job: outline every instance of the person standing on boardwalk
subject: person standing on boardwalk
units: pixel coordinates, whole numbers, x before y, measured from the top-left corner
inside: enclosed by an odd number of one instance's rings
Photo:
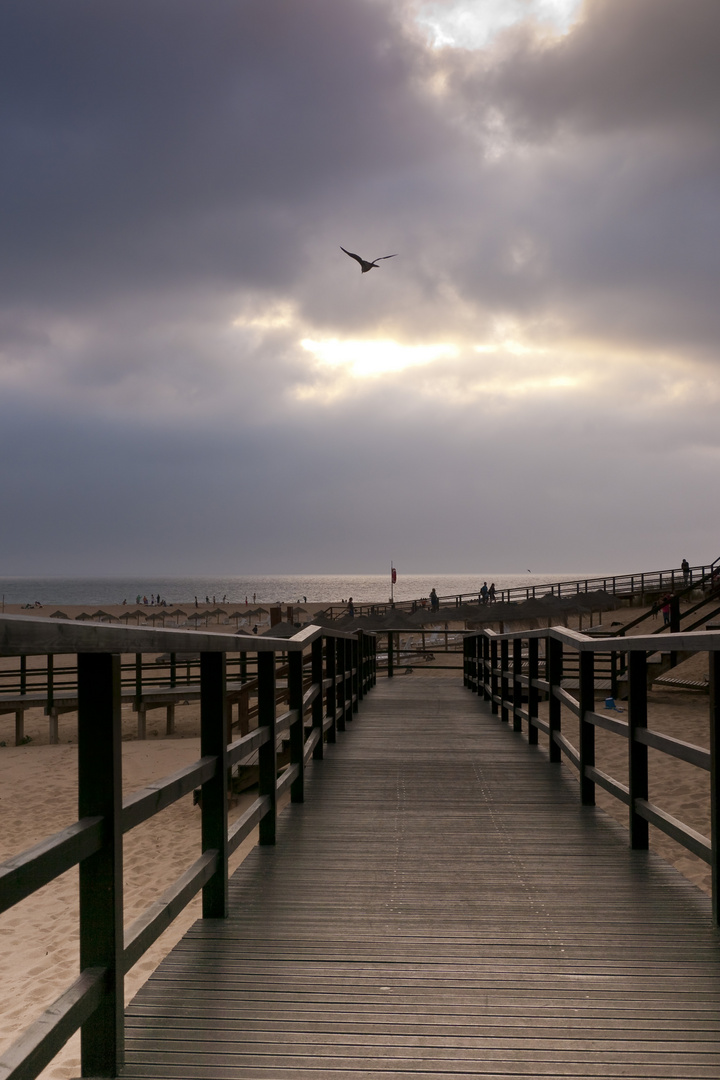
[[[488,601],[492,603],[496,602],[496,590],[494,582],[490,586],[488,592]]]
[[[486,605],[488,602],[488,597],[489,589],[485,580],[480,591],[481,603]]]
[[[430,592],[431,613],[439,610],[439,601],[436,592],[435,588],[433,587]]]
[[[689,584],[690,571],[690,567],[688,561],[684,558],[681,563],[681,567],[683,575],[683,580],[685,585]]]
[[[671,617],[671,597],[669,593],[666,593],[662,599],[662,607],[661,607],[663,618],[663,623],[666,627],[670,625]]]

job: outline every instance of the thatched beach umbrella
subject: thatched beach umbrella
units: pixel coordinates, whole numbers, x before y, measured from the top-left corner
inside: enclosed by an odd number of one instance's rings
[[[221,615],[223,618],[226,614],[225,609],[218,607],[208,612],[209,616],[214,616],[219,625]]]
[[[108,622],[119,621],[118,617],[99,608],[94,614],[94,619],[100,619],[100,621],[106,621]]]
[[[179,625],[179,618],[187,618],[187,613],[185,610],[178,608],[175,609],[167,613],[167,617],[174,618],[176,622],[176,625]]]
[[[56,618],[68,619],[71,617],[61,610],[54,611],[49,617]]]
[[[145,611],[139,608],[138,608],[133,611],[124,612],[120,617],[121,621],[124,621],[127,625],[127,621],[132,618],[136,618],[136,624],[139,625],[141,617],[145,618]]]
[[[81,613],[74,617],[76,621],[93,621],[93,616],[85,612],[81,612]]]

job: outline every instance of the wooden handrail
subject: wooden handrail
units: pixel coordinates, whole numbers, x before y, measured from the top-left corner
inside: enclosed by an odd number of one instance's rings
[[[80,868],[80,978],[0,1057],[0,1080],[32,1080],[82,1025],[82,1075],[116,1077],[123,1066],[124,975],[199,891],[203,894],[203,917],[222,917],[227,914],[228,857],[258,825],[261,843],[274,843],[277,795],[289,785],[293,802],[302,801],[304,772],[310,757],[322,758],[323,733],[333,742],[376,681],[377,649],[374,635],[309,626],[290,639],[244,638],[220,634],[99,625],[59,625],[58,621],[24,616],[0,616],[0,651],[10,656],[77,654],[79,804],[91,808],[78,822],[0,865],[0,911],[6,910],[77,864]],[[201,756],[197,762],[122,799],[119,786],[121,746],[120,732],[121,702],[120,655],[145,652],[200,652]],[[199,787],[201,791],[202,851],[198,859],[123,933],[122,835]],[[258,727],[228,745],[226,697],[237,690],[228,687],[224,658],[239,649],[257,659],[256,693]],[[260,797],[228,828],[227,771],[257,752],[260,758]],[[292,762],[278,774],[277,740],[280,731],[289,733]],[[288,680],[288,690],[276,691],[278,673]],[[278,717],[278,702],[287,699],[290,706]]]
[[[595,783],[629,806],[629,829],[633,848],[648,847],[648,822],[711,865],[714,921],[720,926],[720,778],[718,774],[718,750],[720,746],[720,631],[670,631],[663,639],[663,648],[671,652],[708,653],[710,676],[710,751],[647,728],[647,655],[657,650],[657,638],[652,635],[596,639],[573,630],[557,628],[501,634],[485,628],[466,636],[464,648],[464,684],[490,704],[495,713],[500,702],[503,720],[512,718],[515,731],[525,722],[529,743],[537,742],[537,731],[548,733],[550,761],[559,761],[562,753],[579,769],[582,803],[595,804]],[[711,838],[707,839],[648,800],[648,747],[711,773]],[[607,717],[594,711],[595,657],[609,651],[627,654],[629,679],[628,721]],[[629,740],[627,785],[596,768],[594,758],[594,731],[597,726]],[[563,686],[563,651],[576,651],[579,662],[579,698]],[[573,746],[562,732],[560,710],[563,705],[579,717],[580,748]],[[550,704],[549,724],[539,719],[529,689],[545,695]],[[544,639],[546,680],[537,677],[537,643]],[[501,646],[503,686],[515,688],[497,695],[497,646]],[[528,710],[522,709],[522,688],[528,688]],[[523,659],[523,642],[527,642],[527,662]]]

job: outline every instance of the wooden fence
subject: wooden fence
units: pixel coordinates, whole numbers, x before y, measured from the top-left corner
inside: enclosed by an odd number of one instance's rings
[[[121,1073],[124,1053],[124,975],[201,889],[203,918],[222,918],[228,915],[228,858],[257,825],[261,844],[274,844],[278,798],[289,788],[291,801],[303,801],[305,768],[310,758],[322,758],[324,741],[334,742],[376,680],[376,643],[373,635],[344,633],[310,626],[289,639],[242,639],[243,648],[253,653],[256,666],[257,726],[232,742],[228,702],[228,653],[238,651],[238,638],[222,634],[78,624],[19,616],[0,616],[0,656],[77,654],[79,821],[0,866],[0,913],[15,905],[74,866],[80,865],[80,976],[5,1053],[0,1061],[0,1080],[32,1080],[80,1027],[82,1076],[111,1077]],[[196,652],[200,655],[200,761],[123,799],[121,777],[121,654]],[[122,836],[197,788],[201,789],[202,839],[199,859],[124,931]],[[258,797],[228,828],[228,774],[253,754],[258,758]],[[284,733],[289,740],[290,764],[279,772],[276,746]],[[278,714],[277,679],[281,670],[287,683],[288,709]]]
[[[648,849],[648,825],[652,824],[710,866],[714,921],[720,925],[720,789],[718,781],[718,754],[720,746],[720,634],[717,630],[666,634],[662,640],[662,649],[682,653],[707,652],[709,667],[709,750],[657,732],[648,727],[648,658],[658,651],[659,639],[647,636],[594,639],[573,630],[557,628],[501,634],[486,629],[464,637],[464,684],[491,704],[492,711],[516,731],[527,730],[529,744],[537,744],[539,730],[549,736],[549,762],[559,762],[564,754],[579,771],[581,803],[594,806],[596,784],[628,807],[630,843],[633,848]],[[710,772],[710,838],[703,836],[649,800],[648,747]],[[626,674],[627,720],[596,711],[596,667],[600,656],[610,653],[621,657]],[[595,767],[595,729],[602,728],[628,741],[627,775],[621,780]],[[574,746],[562,732],[562,707],[574,714],[579,720],[579,746]],[[564,676],[565,656],[575,654],[577,697],[570,693]],[[539,718],[540,698],[548,700],[548,719]]]

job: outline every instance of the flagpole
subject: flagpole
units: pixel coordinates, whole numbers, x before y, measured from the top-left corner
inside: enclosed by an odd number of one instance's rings
[[[395,574],[394,576],[393,569],[394,569],[392,559],[391,561],[391,605],[395,604],[394,603],[394,580]]]

